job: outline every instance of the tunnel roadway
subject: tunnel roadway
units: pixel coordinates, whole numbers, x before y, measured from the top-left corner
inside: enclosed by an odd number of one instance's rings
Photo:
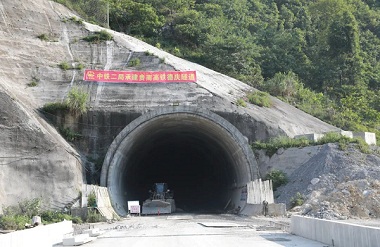
[[[98,239],[84,245],[91,247],[116,246],[124,246],[137,247],[141,246],[174,247],[181,246],[185,247],[208,246],[228,247],[233,246],[246,247],[244,246],[267,247],[325,247],[322,243],[309,240],[287,233],[281,230],[271,229],[266,230],[265,226],[269,224],[267,220],[247,218],[230,215],[212,215],[202,214],[196,215],[190,214],[182,215],[143,216],[136,216],[115,223],[95,226],[107,231],[106,233],[98,237]]]

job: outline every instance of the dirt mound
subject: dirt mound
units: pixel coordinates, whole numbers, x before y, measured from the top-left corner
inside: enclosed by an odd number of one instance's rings
[[[289,182],[284,186],[280,187],[276,192],[278,202],[285,202],[290,209],[292,198],[294,200],[298,191],[303,198],[304,202],[302,206],[293,208],[291,211],[315,217],[329,219],[345,219],[354,217],[367,218],[369,217],[380,218],[380,157],[378,147],[372,147],[372,154],[365,154],[359,151],[359,149],[353,145],[349,146],[346,150],[342,150],[335,144],[326,144],[321,147],[319,151],[304,164],[294,171],[289,178]]]

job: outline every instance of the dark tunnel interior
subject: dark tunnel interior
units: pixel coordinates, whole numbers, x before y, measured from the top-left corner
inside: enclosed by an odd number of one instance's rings
[[[174,197],[177,207],[185,211],[215,211],[223,209],[228,200],[228,189],[232,181],[231,161],[222,146],[214,139],[192,128],[188,127],[181,131],[177,128],[173,128],[167,129],[153,136],[141,146],[136,146],[130,161],[124,173],[124,183],[128,196],[132,200],[137,200],[142,201],[148,198],[148,192],[154,183],[159,182],[164,182],[168,184],[170,190],[174,192]]]
[[[222,212],[231,201],[236,188],[246,184],[250,179],[249,170],[247,160],[242,151],[239,143],[233,138],[232,134],[220,125],[208,119],[187,113],[175,113],[156,117],[137,126],[123,138],[114,154],[112,164],[107,172],[107,187],[111,188],[111,200],[125,208],[126,201],[139,201],[141,205],[147,199],[154,183],[167,183],[169,188],[174,194],[175,203],[177,208],[186,212],[204,212],[215,213]]]

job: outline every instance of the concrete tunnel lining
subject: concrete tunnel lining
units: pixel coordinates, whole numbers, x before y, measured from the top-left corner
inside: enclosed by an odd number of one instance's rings
[[[229,122],[216,114],[204,109],[181,106],[174,107],[160,108],[154,111],[149,111],[133,121],[123,129],[115,139],[109,148],[103,164],[101,176],[101,186],[108,187],[112,204],[116,212],[122,216],[127,215],[127,200],[139,200],[141,204],[148,196],[148,191],[154,182],[166,182],[173,191],[177,206],[185,210],[221,210],[228,204],[241,205],[240,197],[241,189],[250,181],[256,178],[257,170],[257,164],[252,151],[245,137]]]

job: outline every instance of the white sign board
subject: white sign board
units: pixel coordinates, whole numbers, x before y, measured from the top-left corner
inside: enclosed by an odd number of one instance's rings
[[[140,208],[139,201],[128,201],[128,211],[132,214],[140,214]]]

